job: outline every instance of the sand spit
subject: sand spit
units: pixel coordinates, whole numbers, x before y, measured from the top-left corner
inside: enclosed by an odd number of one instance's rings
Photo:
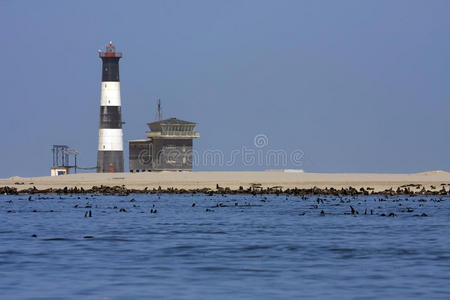
[[[450,173],[443,171],[434,171],[411,174],[325,173],[294,173],[269,171],[271,172],[165,172],[143,173],[89,173],[73,174],[56,177],[34,177],[30,178],[14,177],[0,180],[0,187],[8,187],[19,192],[27,193],[40,191],[49,193],[69,191],[88,192],[125,192],[209,192],[229,193],[236,192],[280,192],[293,190],[305,191],[301,193],[336,193],[340,190],[344,190],[361,193],[425,193],[440,194],[449,192],[450,186]]]

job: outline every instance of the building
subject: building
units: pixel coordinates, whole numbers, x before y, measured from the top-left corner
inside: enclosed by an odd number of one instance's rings
[[[57,176],[66,175],[70,173],[70,167],[60,166],[58,167],[52,167],[51,170],[51,176]]]
[[[167,170],[176,171],[192,171],[193,145],[193,139],[199,137],[199,132],[194,131],[196,123],[181,120],[174,118],[148,123],[150,131],[146,132],[147,139],[129,141],[129,162],[130,172],[138,172],[161,171]]]
[[[119,70],[119,61],[123,54],[116,51],[111,42],[104,51],[99,50],[99,56],[102,60],[102,79],[101,88],[100,111],[100,120],[98,146],[97,169],[97,173],[110,172],[124,172],[123,144],[123,134],[122,129],[121,106],[120,85]]]

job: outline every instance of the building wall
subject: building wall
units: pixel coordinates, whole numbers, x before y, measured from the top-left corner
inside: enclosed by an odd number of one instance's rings
[[[167,170],[183,170],[192,171],[192,139],[152,139],[154,140],[142,141],[129,141],[129,164],[130,172],[160,171]]]
[[[154,170],[192,170],[192,139],[154,139],[153,142],[152,156],[154,157],[152,166]]]
[[[151,140],[146,141],[129,141],[129,167],[131,172],[137,172],[150,171],[152,168],[152,144]]]

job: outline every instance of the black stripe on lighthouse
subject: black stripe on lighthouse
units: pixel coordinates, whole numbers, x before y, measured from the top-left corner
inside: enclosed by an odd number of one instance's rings
[[[118,128],[122,128],[121,111],[121,106],[101,106],[100,109],[100,128],[110,128],[114,129]]]
[[[102,57],[103,65],[102,78],[102,82],[111,81],[116,81],[116,82],[120,81],[119,74],[119,61],[120,57]]]
[[[119,172],[123,172],[124,168],[123,151],[98,151],[98,160],[97,171],[98,173]]]

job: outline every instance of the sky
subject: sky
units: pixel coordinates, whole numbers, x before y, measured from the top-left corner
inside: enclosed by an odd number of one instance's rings
[[[307,1],[16,1],[0,0],[0,55],[2,59],[0,74],[1,119],[0,177],[49,175],[52,159],[50,148],[54,144],[66,144],[79,151],[79,166],[86,167],[96,166],[100,98],[101,64],[97,51],[111,41],[123,55],[120,65],[122,108],[124,127],[125,166],[128,171],[128,140],[145,138],[146,123],[155,121],[157,98],[162,100],[164,118],[172,117],[197,122],[200,136],[193,144],[199,158],[194,170],[252,170],[299,168],[309,172],[367,172],[400,173],[433,170],[450,170],[450,17],[450,0]],[[243,149],[252,155],[266,157],[271,150],[287,154],[284,163],[262,159],[258,162],[243,160]],[[219,150],[228,163],[202,161],[205,154]],[[255,145],[255,138],[263,137],[263,145]],[[292,153],[301,154],[294,161]]]

